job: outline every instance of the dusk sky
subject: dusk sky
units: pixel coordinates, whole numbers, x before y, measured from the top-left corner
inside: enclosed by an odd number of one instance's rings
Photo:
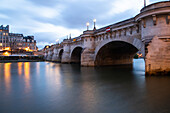
[[[22,33],[25,35],[34,35],[37,42],[37,46],[42,49],[46,44],[56,43],[56,40],[62,41],[65,38],[71,33],[72,37],[79,36],[86,28],[86,22],[90,22],[90,27],[92,30],[94,17],[97,21],[96,23],[98,28],[124,20],[133,17],[138,14],[143,5],[144,0],[0,0],[0,25],[10,25],[10,32],[17,33]],[[147,5],[154,2],[163,1],[165,0],[147,0]]]

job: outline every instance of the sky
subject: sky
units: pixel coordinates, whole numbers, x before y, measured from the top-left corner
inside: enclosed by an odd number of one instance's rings
[[[76,37],[82,34],[86,29],[86,23],[89,22],[90,24],[90,29],[93,29],[93,19],[97,19],[96,24],[97,29],[117,22],[133,17],[139,13],[144,4],[144,0],[0,0],[0,25],[5,25],[3,26],[10,25],[10,32],[15,33],[21,33],[25,36],[29,35],[33,35],[37,41],[37,45],[40,49],[47,45],[54,44],[60,42],[64,39],[71,33],[72,38]],[[146,0],[146,4],[148,5],[152,3],[166,0]]]

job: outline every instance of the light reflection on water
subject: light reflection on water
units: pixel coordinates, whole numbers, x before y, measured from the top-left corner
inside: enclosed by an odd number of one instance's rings
[[[25,91],[27,94],[30,90],[30,86],[31,88],[30,83],[30,75],[31,77],[30,72],[30,62],[24,62],[24,72],[25,80],[24,78],[25,82]]]
[[[145,77],[144,60],[142,59],[138,59],[134,61],[132,68],[130,67],[81,67],[78,65],[63,64],[44,62],[30,62],[8,63],[0,63],[0,69],[1,67],[0,76],[0,113],[21,113],[25,112],[58,113],[135,113],[156,112],[160,113],[164,112],[166,113],[170,112],[169,108],[170,102],[170,77]]]
[[[22,73],[22,65],[23,63],[22,62],[18,62],[18,75],[20,75],[21,77]]]
[[[11,63],[5,63],[4,66],[4,74],[5,78],[4,76],[5,81],[6,91],[8,93],[10,93],[11,85],[10,87],[11,77]]]

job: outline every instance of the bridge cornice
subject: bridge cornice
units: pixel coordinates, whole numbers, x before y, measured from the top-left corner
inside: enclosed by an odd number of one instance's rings
[[[138,21],[145,17],[155,15],[166,14],[170,14],[170,2],[168,1],[164,2],[160,2],[153,4],[150,5],[146,7],[141,10],[141,14],[140,12],[137,16],[136,14],[135,20]]]
[[[94,37],[94,30],[86,30],[88,31],[84,31],[82,35],[80,36],[82,39],[88,37]]]
[[[105,32],[107,27],[110,27],[112,29],[117,28],[121,29],[118,27],[127,26],[130,24],[135,23],[134,18],[130,18],[130,19],[125,20],[111,25],[98,29],[93,33],[96,34],[101,32]]]
[[[141,9],[140,13],[141,11],[141,13],[149,10],[154,9],[165,7],[170,6],[170,2],[168,1],[161,1],[163,2],[159,2],[152,4],[151,4]]]

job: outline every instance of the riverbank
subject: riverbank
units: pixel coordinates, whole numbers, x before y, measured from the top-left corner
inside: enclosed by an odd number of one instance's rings
[[[0,63],[13,62],[35,62],[44,61],[44,57],[42,56],[0,56]]]

